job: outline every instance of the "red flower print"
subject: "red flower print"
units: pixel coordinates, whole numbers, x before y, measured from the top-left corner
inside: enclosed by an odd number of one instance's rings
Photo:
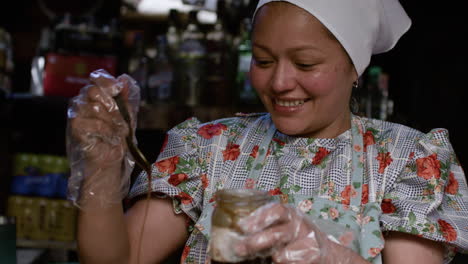
[[[280,188],[276,188],[271,190],[270,189],[269,194],[273,196],[276,195],[280,195],[282,194],[282,190],[281,192]]]
[[[312,164],[315,165],[319,165],[323,160],[330,152],[325,148],[321,147],[320,146],[312,161]]]
[[[209,203],[210,203],[214,202],[216,199],[216,195],[214,195],[210,198]]]
[[[364,148],[364,152],[368,151],[367,150],[367,146],[375,144],[375,139],[373,134],[372,131],[368,130],[364,133],[363,138]]]
[[[284,146],[286,144],[284,142],[277,138],[273,138],[273,142],[274,141],[280,145],[280,146]]]
[[[192,203],[193,199],[190,195],[184,192],[180,192],[179,194],[175,196],[176,198],[180,199],[181,203],[184,204],[188,204]]]
[[[384,214],[388,214],[393,213],[396,211],[396,207],[393,205],[392,200],[393,199],[383,199],[381,205],[381,209]]]
[[[370,248],[368,252],[368,253],[371,257],[375,257],[381,252],[382,248]]]
[[[190,250],[190,247],[189,246],[185,246],[181,256],[180,263],[184,263],[186,259],[189,254]]]
[[[355,197],[357,194],[356,190],[351,185],[347,185],[341,193],[341,199],[342,197],[341,203],[345,205],[349,205],[351,197]]]
[[[202,174],[201,176],[201,180],[203,189],[206,189],[208,187],[209,183],[209,181],[206,174]]]
[[[446,193],[454,195],[457,194],[459,185],[457,180],[454,175],[453,172],[450,172],[449,176],[449,180],[447,185],[445,189],[445,191]]]
[[[169,177],[168,182],[172,185],[177,186],[184,181],[188,179],[188,175],[183,173],[178,173],[180,174],[174,174]]]
[[[162,145],[161,148],[160,152],[163,152],[167,145],[169,136],[167,135],[169,134],[166,134]]]
[[[409,159],[413,159],[415,155],[414,151],[413,153],[412,151],[409,155]]]
[[[179,162],[179,157],[177,156],[176,156],[163,160],[159,161],[155,163],[156,166],[160,172],[165,172],[171,174],[176,170],[176,166]]]
[[[223,131],[227,129],[227,126],[223,124],[208,124],[199,128],[197,132],[199,135],[206,139],[211,139],[212,137],[220,135]]]
[[[457,238],[457,233],[455,229],[447,222],[439,218],[438,223],[443,236],[446,240],[447,241],[455,241]]]
[[[248,189],[253,189],[255,185],[255,181],[252,179],[250,178],[246,180],[245,184],[245,188]]]
[[[362,187],[362,191],[361,204],[363,204],[363,205],[368,203],[368,194],[369,188],[368,184],[364,184]]]
[[[253,148],[251,154],[250,152],[250,156],[254,158],[254,159],[256,158],[258,154],[259,146],[257,145],[256,144]]]
[[[223,150],[223,155],[224,161],[230,160],[233,161],[237,159],[240,154],[240,150],[239,145],[230,143],[229,142],[224,151]]]
[[[435,153],[431,155],[423,158],[420,158],[416,160],[417,170],[417,175],[427,180],[432,178],[433,177],[437,178],[436,179],[440,178],[440,170],[441,166],[440,162],[437,158],[437,156]]]
[[[376,158],[379,162],[379,168],[378,173],[384,173],[385,170],[388,165],[390,165],[393,160],[390,155],[390,152],[385,153],[381,152],[381,154],[380,152]]]

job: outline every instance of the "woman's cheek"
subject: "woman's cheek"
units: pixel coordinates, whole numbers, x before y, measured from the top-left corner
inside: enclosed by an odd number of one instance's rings
[[[309,94],[314,97],[319,96],[327,95],[331,93],[334,88],[334,78],[327,77],[325,74],[321,73],[310,73],[310,75],[309,76],[305,76],[301,79],[300,84],[307,92]]]
[[[255,65],[251,65],[251,67],[249,73],[249,77],[251,84],[256,91],[259,92],[266,89],[268,81],[268,74],[264,71],[258,69]]]

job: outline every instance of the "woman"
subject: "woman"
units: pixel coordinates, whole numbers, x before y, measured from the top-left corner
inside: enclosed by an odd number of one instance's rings
[[[151,188],[157,198],[149,200],[139,199],[147,190],[146,174],[141,175],[127,197],[137,202],[124,214],[120,201],[123,197],[120,186],[125,156],[124,138],[126,130],[110,96],[122,90],[113,78],[102,74],[93,79],[95,85],[84,90],[69,113],[72,136],[80,143],[79,152],[85,153],[84,159],[71,157],[76,170],[85,176],[81,191],[78,242],[82,263],[135,263],[139,256],[140,263],[159,263],[178,248],[185,245],[181,263],[204,263],[207,259],[207,231],[210,227],[209,214],[214,192],[224,188],[256,188],[266,190],[290,206],[277,205],[259,210],[245,220],[242,228],[248,237],[234,249],[239,256],[249,256],[265,249],[274,248],[273,260],[278,263],[439,263],[450,260],[455,249],[467,250],[468,194],[463,171],[457,162],[445,130],[434,130],[427,134],[396,124],[353,116],[348,108],[352,89],[367,66],[371,55],[391,49],[411,24],[397,0],[363,1],[319,1],[299,0],[279,1],[261,0],[256,10],[252,35],[253,53],[251,80],[268,112],[218,120],[205,124],[191,118],[169,131],[163,148],[153,167]],[[348,237],[338,237],[339,241],[333,242],[311,222],[311,218],[334,222],[355,232]],[[138,247],[139,233],[148,203],[149,209],[140,252]],[[102,199],[113,202],[102,206]],[[105,186],[98,186],[102,179],[106,180]],[[119,81],[129,81],[125,76]],[[132,86],[124,85],[123,91]],[[292,236],[292,230],[300,230]]]

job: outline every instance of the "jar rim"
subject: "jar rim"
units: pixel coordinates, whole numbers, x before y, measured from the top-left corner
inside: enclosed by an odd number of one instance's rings
[[[223,190],[218,190],[216,193],[216,200],[217,202],[222,201],[234,201],[232,202],[239,201],[248,200],[253,202],[256,201],[262,201],[271,199],[271,197],[267,191],[260,190],[256,189],[221,189]]]

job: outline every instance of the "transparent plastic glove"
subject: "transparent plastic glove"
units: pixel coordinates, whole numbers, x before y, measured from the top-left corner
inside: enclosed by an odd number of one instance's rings
[[[139,88],[135,81],[128,75],[123,75],[115,78],[104,70],[93,71],[89,76],[91,84],[81,89],[80,94],[71,99],[67,114],[67,132],[66,137],[68,158],[70,162],[71,174],[68,183],[68,199],[73,201],[75,205],[83,209],[91,207],[86,205],[91,204],[95,207],[102,208],[122,202],[128,192],[130,183],[130,176],[134,163],[132,156],[128,153],[125,138],[129,132],[129,128],[120,113],[113,97],[120,93],[126,99],[132,122],[132,128],[135,128],[140,96]]]
[[[339,244],[338,240],[331,236],[326,234],[326,230],[322,230],[307,216],[297,209],[291,206],[275,203],[261,207],[249,216],[239,221],[239,229],[247,236],[241,242],[237,244],[235,250],[238,255],[242,257],[249,256],[250,259],[267,254],[271,255],[274,263],[315,264],[345,264],[368,263],[356,253],[350,249]]]

